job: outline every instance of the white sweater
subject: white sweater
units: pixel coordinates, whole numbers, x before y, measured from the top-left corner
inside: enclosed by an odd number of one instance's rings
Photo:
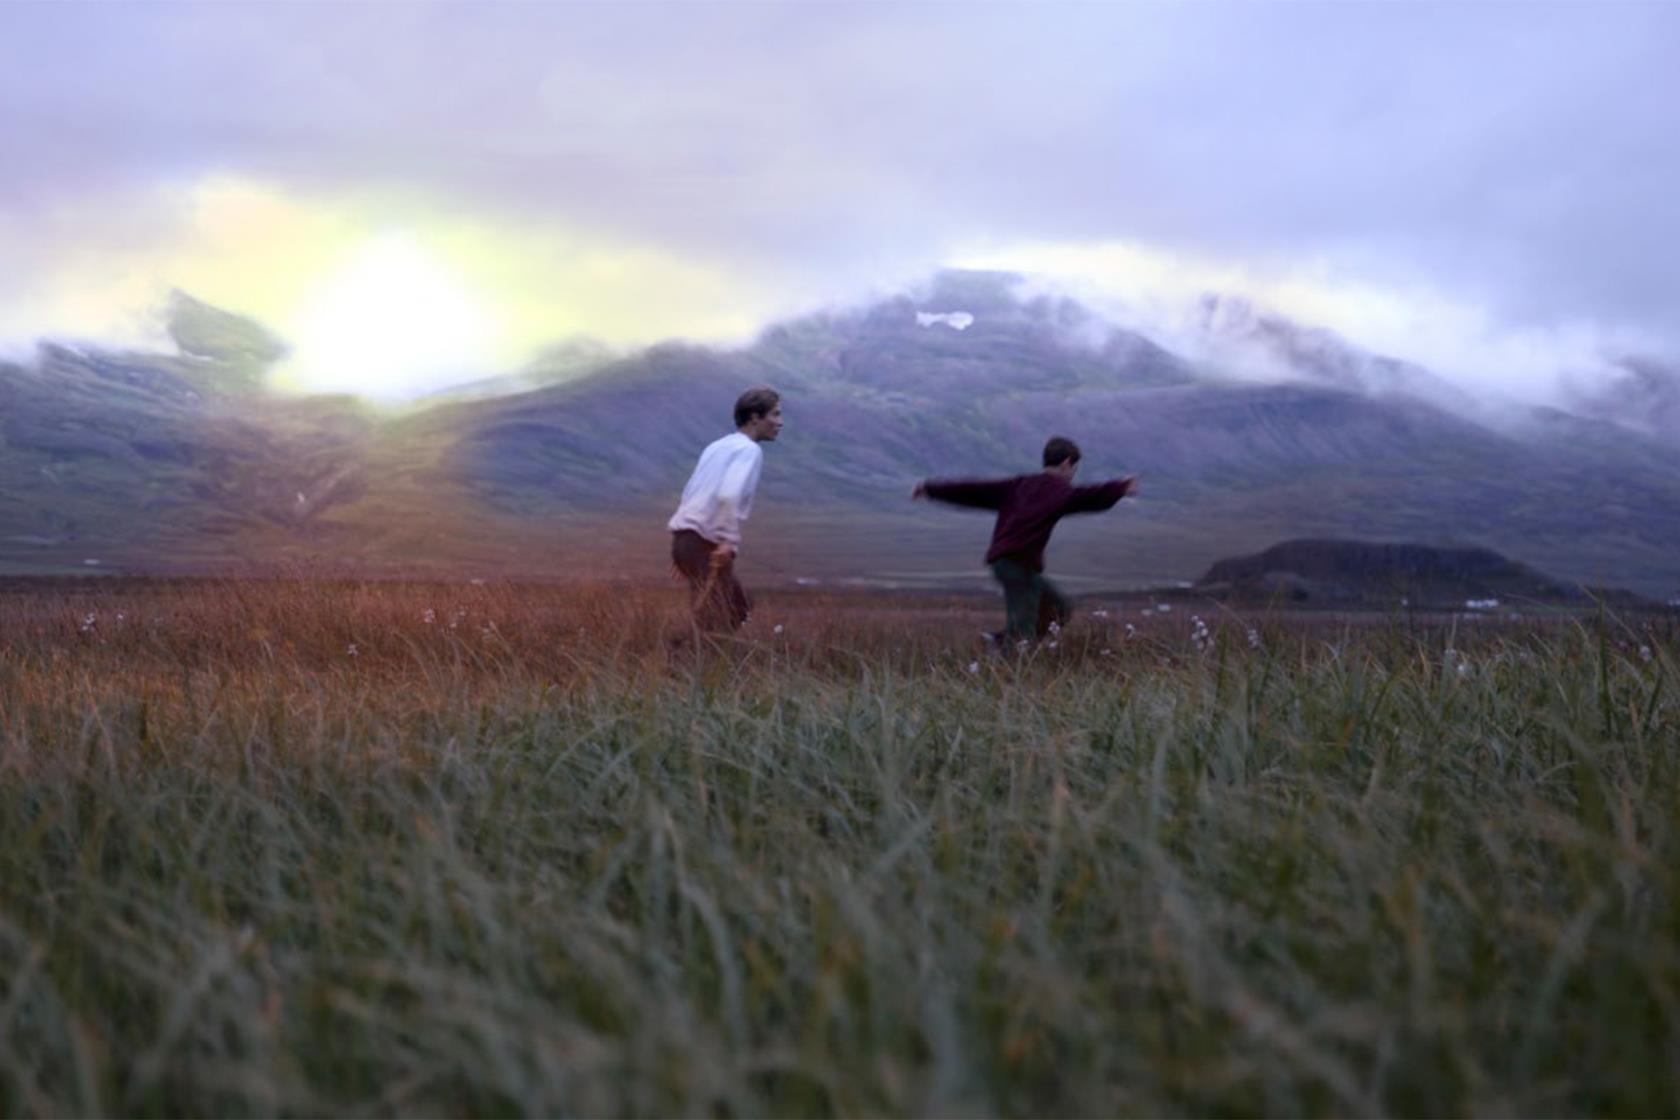
[[[673,531],[692,530],[713,543],[726,543],[739,548],[741,524],[749,518],[761,470],[763,453],[757,442],[737,432],[718,439],[706,447],[684,489],[679,506],[667,526]]]

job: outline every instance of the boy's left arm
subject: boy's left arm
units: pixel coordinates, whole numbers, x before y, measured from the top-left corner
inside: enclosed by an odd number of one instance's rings
[[[1067,507],[1069,513],[1096,512],[1110,509],[1124,497],[1135,493],[1137,489],[1137,476],[1127,476],[1122,478],[1101,484],[1074,488]]]

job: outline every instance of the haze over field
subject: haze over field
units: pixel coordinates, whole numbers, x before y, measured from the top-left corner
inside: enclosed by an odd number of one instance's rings
[[[744,344],[767,324],[826,305],[861,306],[945,265],[1017,270],[1167,344],[1184,341],[1209,292],[1336,332],[1361,348],[1426,366],[1452,386],[1521,403],[1553,402],[1626,375],[1630,357],[1669,366],[1680,351],[1680,273],[1671,264],[1680,236],[1680,145],[1671,121],[1680,86],[1667,57],[1680,35],[1680,8],[1670,4],[1436,4],[772,5],[19,4],[0,5],[0,134],[10,171],[0,182],[0,344],[26,360],[42,336],[157,349],[172,288],[262,321],[292,347],[271,376],[282,386],[399,399],[522,367],[554,343],[583,336],[626,350],[669,338]]]

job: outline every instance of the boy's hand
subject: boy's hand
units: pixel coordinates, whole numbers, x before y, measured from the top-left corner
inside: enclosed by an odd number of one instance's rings
[[[921,480],[916,483],[913,488],[910,495],[912,500],[916,500],[924,498],[926,494],[926,480]]]
[[[717,569],[722,568],[732,562],[737,553],[735,546],[727,543],[720,543],[712,552],[709,558],[709,563],[712,568]]]
[[[1132,496],[1138,492],[1139,484],[1137,476],[1126,476],[1120,480],[1124,485],[1122,496]]]

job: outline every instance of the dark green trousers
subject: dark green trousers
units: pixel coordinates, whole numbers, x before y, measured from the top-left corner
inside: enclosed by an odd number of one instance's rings
[[[1003,589],[1006,602],[1006,639],[1012,642],[1039,638],[1047,634],[1050,623],[1065,624],[1071,613],[1071,602],[1042,573],[1010,558],[1001,558],[990,565],[991,571]]]

